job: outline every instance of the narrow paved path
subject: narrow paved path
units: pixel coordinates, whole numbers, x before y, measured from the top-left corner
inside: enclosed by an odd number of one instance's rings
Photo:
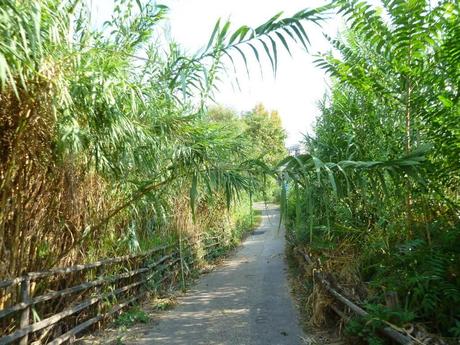
[[[261,226],[250,236],[231,258],[226,259],[221,267],[202,277],[196,285],[184,296],[179,298],[177,308],[161,314],[159,323],[143,334],[139,334],[134,342],[126,342],[126,344],[211,345],[229,344],[242,345],[293,345],[302,344],[302,332],[298,322],[298,316],[291,300],[286,275],[287,268],[284,259],[284,230],[278,230],[279,218],[278,206],[271,205],[266,209],[260,205],[263,210]]]

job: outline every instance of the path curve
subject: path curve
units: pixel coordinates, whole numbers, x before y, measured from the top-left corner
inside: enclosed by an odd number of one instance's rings
[[[239,248],[234,255],[226,260],[214,271],[202,277],[196,285],[182,297],[178,298],[178,305],[172,310],[161,313],[159,322],[146,332],[137,335],[135,341],[128,341],[124,344],[142,345],[149,344],[188,345],[293,345],[302,344],[302,333],[297,312],[291,299],[287,279],[287,268],[284,258],[284,231],[278,229],[279,219],[279,207],[269,204],[267,208],[261,204],[257,206],[263,210],[261,225]]]

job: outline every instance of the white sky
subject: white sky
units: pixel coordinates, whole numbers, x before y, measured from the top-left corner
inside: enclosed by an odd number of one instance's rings
[[[279,43],[279,62],[276,80],[270,70],[270,61],[262,57],[264,74],[263,79],[255,59],[251,56],[249,80],[242,61],[238,65],[237,72],[241,90],[237,89],[230,77],[223,76],[226,80],[219,87],[219,93],[215,96],[217,103],[231,107],[239,112],[250,110],[259,102],[263,103],[267,108],[279,111],[284,127],[288,133],[287,146],[292,145],[302,139],[302,133],[311,132],[311,127],[317,114],[317,103],[323,96],[329,80],[321,70],[313,64],[314,56],[317,52],[325,52],[331,48],[324,38],[322,32],[335,37],[338,29],[338,18],[323,23],[323,29],[307,24],[306,29],[311,42],[309,53],[292,43],[292,58]],[[263,23],[278,12],[283,11],[286,16],[308,7],[315,7],[325,3],[320,0],[195,0],[165,0],[158,2],[169,6],[170,32],[171,37],[189,51],[194,52],[207,44],[216,20],[220,17],[231,20],[232,24],[230,31],[234,31],[243,24],[255,27]],[[100,23],[110,17],[113,0],[93,0],[94,15]],[[235,55],[234,59],[239,60],[239,56]],[[260,56],[264,55],[261,49]]]

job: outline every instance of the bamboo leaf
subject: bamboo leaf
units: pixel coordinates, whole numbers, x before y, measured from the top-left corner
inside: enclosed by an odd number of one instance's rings
[[[270,61],[273,72],[275,72],[276,68],[274,61],[267,44],[261,39],[260,41]]]
[[[214,39],[217,33],[218,32],[219,32],[220,25],[220,21],[221,19],[219,18],[216,23],[212,32],[211,36],[207,45],[205,49],[205,51],[208,51],[210,47],[211,47],[214,42]]]
[[[287,43],[287,42],[282,34],[278,32],[275,32],[275,33],[284,46],[285,48],[288,52],[291,57],[292,57],[292,55],[288,44]]]
[[[278,63],[278,57],[276,43],[272,37],[269,37],[270,41],[271,41],[273,53],[274,63],[274,72],[276,76],[276,74]]]

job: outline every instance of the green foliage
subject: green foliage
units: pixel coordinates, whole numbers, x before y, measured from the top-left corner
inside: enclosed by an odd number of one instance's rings
[[[138,307],[133,307],[123,312],[115,321],[116,326],[121,327],[128,327],[132,326],[137,323],[148,323],[150,319],[148,315],[142,310]]]
[[[284,142],[287,136],[285,130],[282,128],[281,119],[277,111],[267,111],[262,104],[257,104],[253,110],[244,114],[243,119],[245,126],[244,134],[249,142],[249,149],[253,158],[259,158],[266,164],[270,166],[274,165],[287,155],[287,151]]]
[[[302,22],[306,20],[313,23],[319,24],[323,19],[323,13],[331,7],[328,5],[320,8],[302,10],[298,12],[291,17],[282,18],[283,12],[277,14],[256,28],[252,28],[245,25],[230,34],[230,20],[222,24],[220,18],[216,23],[210,39],[200,58],[212,56],[213,57],[224,55],[234,66],[234,60],[233,55],[239,55],[242,59],[247,69],[248,51],[260,64],[261,56],[265,55],[271,65],[273,72],[276,73],[278,58],[278,47],[280,44],[290,53],[289,42],[303,45],[307,50],[309,43],[309,38],[303,26]]]
[[[115,320],[115,324],[119,327],[128,327],[132,326],[137,323],[148,323],[150,319],[148,315],[142,310],[138,307],[133,307],[125,311]]]
[[[433,6],[427,1],[384,1],[383,8],[378,9],[360,1],[337,1],[339,13],[343,13],[350,28],[344,35],[344,39],[331,39],[331,43],[340,53],[342,58],[338,59],[329,54],[318,58],[318,65],[324,68],[340,82],[340,87],[348,85],[357,91],[361,101],[371,105],[371,119],[376,111],[386,115],[379,117],[381,121],[393,121],[393,127],[396,135],[387,135],[404,145],[407,150],[422,139],[435,143],[432,160],[437,162],[437,175],[457,182],[458,165],[455,157],[459,156],[458,146],[460,141],[458,133],[459,68],[459,58],[458,49],[460,38],[458,29],[460,21],[458,4],[451,1],[442,1]],[[366,110],[361,114],[370,114]]]
[[[365,309],[369,312],[369,315],[365,317],[354,317],[347,324],[345,329],[346,333],[363,338],[368,344],[377,345],[382,345],[386,343],[377,335],[377,331],[389,326],[387,322],[391,322],[393,325],[402,326],[413,320],[414,316],[411,312],[407,312],[400,310],[394,310],[384,307],[376,305],[368,304]]]
[[[454,337],[460,337],[460,321],[456,320],[455,322],[455,326],[453,327],[449,330]]]
[[[278,161],[285,157],[287,152],[284,142],[286,138],[285,130],[282,128],[281,119],[277,111],[268,111],[262,104],[258,104],[252,110],[239,115],[234,110],[219,106],[211,107],[208,111],[208,118],[212,121],[239,133],[238,138],[241,145],[239,150],[244,151],[244,156],[251,162],[259,165],[261,171],[271,173],[271,167],[275,165]],[[276,181],[268,174],[255,184],[252,192],[255,200],[261,199],[276,200],[279,188]]]
[[[265,55],[276,70],[278,52],[294,44],[307,45],[308,38],[302,25],[304,21],[319,22],[326,8],[302,11],[291,17],[276,16],[254,29],[244,26],[232,33],[229,22],[218,21],[207,44],[195,54],[186,53],[175,41],[160,47],[156,39],[168,8],[148,1],[116,0],[111,20],[96,28],[90,24],[91,13],[85,1],[59,0],[22,1],[0,1],[0,35],[5,38],[0,47],[0,126],[2,130],[1,194],[0,237],[7,239],[0,246],[1,275],[17,275],[24,270],[37,270],[56,265],[64,260],[80,261],[85,252],[94,257],[140,249],[143,245],[170,237],[165,231],[174,215],[176,204],[187,197],[194,217],[201,202],[224,195],[228,208],[244,193],[252,193],[263,181],[267,168],[244,148],[240,130],[228,124],[208,120],[206,105],[211,98],[226,64],[239,57],[246,61],[250,54],[260,59]],[[35,243],[51,243],[50,248],[35,255]]]
[[[308,154],[285,159],[278,166],[280,175],[286,182],[288,192],[284,201],[284,213],[288,227],[300,243],[308,243],[313,249],[329,254],[324,258],[344,255],[343,247],[354,256],[353,261],[360,277],[368,285],[367,300],[372,315],[370,319],[352,322],[349,328],[373,343],[375,330],[383,325],[380,320],[392,320],[397,323],[398,317],[377,308],[385,303],[386,291],[395,291],[401,304],[395,313],[410,315],[414,322],[422,322],[432,332],[455,337],[460,307],[460,291],[458,246],[460,237],[458,172],[460,167],[458,148],[460,144],[458,115],[459,85],[459,7],[455,1],[443,1],[435,4],[422,0],[411,1],[393,0],[383,2],[379,8],[362,1],[338,1],[333,3],[347,22],[347,28],[337,39],[329,38],[334,51],[318,57],[317,63],[333,77],[332,91],[322,101],[314,135],[305,139],[305,148]]]
[[[277,111],[267,111],[262,104],[257,104],[253,110],[244,114],[243,119],[245,126],[243,134],[248,142],[248,155],[254,159],[262,160],[263,164],[272,167],[280,160],[286,156],[287,152],[285,145],[285,140],[287,136],[285,130],[282,128],[281,119]],[[254,196],[255,200],[261,200],[278,201],[279,190],[278,183],[272,178],[267,178],[262,186]]]
[[[421,239],[409,240],[391,249],[389,253],[380,257],[378,262],[371,257],[371,264],[362,272],[370,277],[373,286],[394,291],[404,298],[405,307],[410,310],[420,319],[431,319],[437,328],[444,329],[446,324],[452,324],[452,318],[459,318],[458,311],[460,307],[460,281],[458,277],[458,263],[460,259],[456,248],[458,248],[460,237],[444,232],[437,233],[433,231],[436,242],[429,245]],[[377,255],[369,253],[370,256]]]
[[[239,244],[245,235],[249,234],[251,231],[255,229],[260,225],[262,212],[259,210],[248,210],[244,211],[240,209],[236,212],[234,216],[235,222],[235,228],[233,231],[233,240],[232,238],[234,244]]]

